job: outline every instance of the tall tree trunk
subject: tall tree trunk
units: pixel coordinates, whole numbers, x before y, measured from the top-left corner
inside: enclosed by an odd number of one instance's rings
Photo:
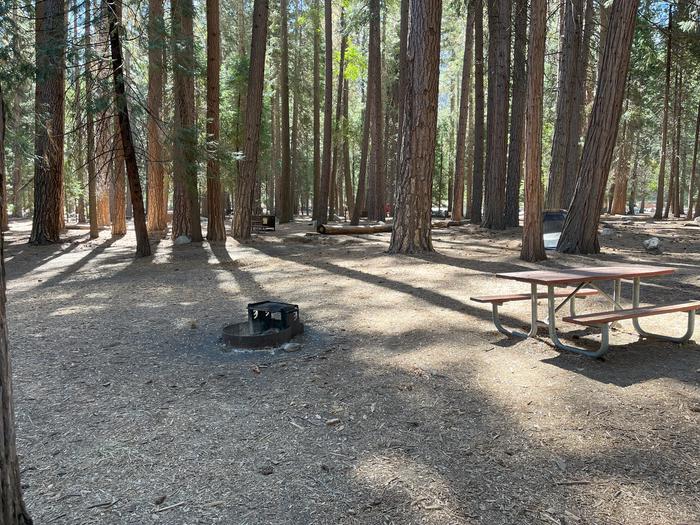
[[[507,168],[508,111],[509,101],[510,41],[511,0],[488,0],[488,14],[489,36],[488,61],[489,77],[488,87],[487,136],[484,216],[482,226],[492,229],[504,229],[505,225],[504,215]]]
[[[302,131],[300,121],[303,116],[303,97],[300,82],[303,75],[302,53],[303,39],[303,24],[299,22],[302,14],[301,0],[297,0],[295,8],[295,14],[296,20],[294,25],[295,29],[296,46],[294,55],[293,76],[294,80],[293,84],[294,98],[292,121],[291,152],[291,176],[292,180],[290,198],[292,205],[292,211],[293,215],[302,213],[301,204],[302,187],[304,180],[302,169],[302,161],[300,153],[300,146]]]
[[[36,0],[35,23],[36,84],[35,91],[35,150],[34,173],[34,213],[30,239],[31,243],[42,244],[58,242],[62,226],[63,156],[64,132],[64,95],[65,73],[66,23],[65,4],[63,0]]]
[[[199,206],[196,154],[197,146],[197,137],[194,106],[194,76],[195,70],[193,28],[193,20],[194,10],[192,0],[171,0],[172,35],[173,45],[172,55],[174,76],[173,80],[175,117],[173,157],[174,190],[173,239],[186,234],[194,243],[202,240]]]
[[[164,154],[161,110],[163,102],[163,94],[165,79],[165,65],[164,61],[165,41],[164,11],[163,0],[149,0],[149,7],[147,28],[148,34],[148,86],[147,105],[148,109],[147,122],[147,177],[148,203],[147,226],[149,231],[164,231],[167,226],[167,203],[163,200],[164,182]]]
[[[319,203],[318,200],[320,188],[321,164],[321,157],[320,116],[320,58],[319,54],[320,44],[320,9],[319,0],[314,0],[313,9],[313,22],[314,26],[313,41],[313,205],[313,218],[317,220],[318,216]]]
[[[73,66],[74,96],[74,113],[76,132],[76,148],[78,160],[80,158],[80,154],[83,150],[83,111],[81,107],[81,99],[82,91],[80,62],[81,56],[81,52],[75,52]],[[85,171],[84,166],[77,167],[77,179],[81,190],[78,196],[77,208],[76,210],[78,223],[85,223],[85,201],[84,197],[85,181]],[[76,2],[73,7],[73,31],[74,39],[76,44],[80,44],[80,35],[78,27],[79,11],[78,3]],[[76,163],[80,165],[80,160]]]
[[[369,100],[373,97],[373,92],[368,85],[366,100],[366,105],[364,113],[362,141],[360,155],[360,164],[359,169],[357,190],[353,212],[351,220],[351,225],[358,225],[366,204],[366,185],[367,159],[369,147],[370,127],[370,119],[369,115],[372,102]],[[368,79],[368,84],[370,80],[372,79]]]
[[[293,214],[291,168],[290,145],[290,117],[289,94],[288,51],[287,0],[280,0],[280,83],[281,105],[281,141],[282,161],[280,181],[280,190],[281,200],[279,208],[279,219],[282,224],[292,220]]]
[[[125,159],[123,142],[121,137],[120,128],[120,116],[115,114],[114,122],[113,159],[114,173],[111,181],[112,205],[110,212],[112,220],[112,236],[121,236],[125,235],[127,231],[126,220],[126,202],[125,193],[126,189],[125,174]],[[116,27],[121,27],[122,23],[122,5],[121,0],[115,0],[111,5],[112,9],[116,9],[115,13],[109,13],[110,21],[113,14],[116,15],[116,20],[115,27],[110,26],[110,38],[112,31],[118,32]],[[118,107],[119,101],[115,95],[115,107]],[[114,61],[114,52],[112,52],[112,61]],[[119,53],[121,60],[121,49],[118,49]],[[126,75],[121,70],[120,75]]]
[[[236,190],[236,199],[233,222],[233,237],[242,242],[251,238],[251,220],[253,201],[253,194],[258,158],[264,84],[264,70],[267,39],[268,8],[268,0],[255,0],[253,11],[253,25],[251,41],[250,60],[246,106],[246,120],[245,124],[246,136],[244,145],[243,158],[240,162],[241,166],[241,173]]]
[[[369,186],[367,209],[369,220],[377,221],[385,219],[384,206],[384,158],[383,107],[382,84],[381,49],[381,35],[380,31],[381,21],[380,0],[369,0],[369,15],[370,19],[369,42],[369,61],[368,76],[373,76],[373,81],[368,83],[368,89],[373,89],[372,104],[370,114],[370,136],[371,148],[370,152]]]
[[[207,0],[206,4],[207,14],[207,146],[208,153],[207,168],[207,200],[208,218],[207,239],[211,242],[218,242],[225,241],[226,235],[224,221],[224,208],[222,198],[222,189],[220,177],[219,143],[220,135],[220,77],[221,61],[220,38],[220,13],[219,0]]]
[[[397,132],[395,158],[396,171],[392,175],[394,179],[393,186],[392,205],[393,203],[392,215],[395,215],[396,196],[401,170],[401,157],[403,125],[405,117],[404,103],[405,99],[408,80],[408,60],[407,53],[408,37],[409,15],[409,0],[400,0],[400,7],[399,36],[399,58],[398,91],[397,95],[398,99],[397,108]]]
[[[569,253],[599,253],[597,233],[599,218],[621,114],[629,63],[631,44],[634,31],[638,0],[626,0],[613,3],[610,15],[610,27],[603,56],[603,62],[578,175],[571,206],[566,219],[558,247],[559,251]]]
[[[524,134],[524,125],[526,106],[526,95],[527,83],[526,60],[528,5],[527,0],[515,0],[514,7],[514,34],[512,84],[512,101],[510,135],[508,150],[508,158],[506,188],[505,221],[505,226],[519,226],[519,201],[521,177],[523,160]]]
[[[588,102],[588,93],[592,93],[593,89],[589,90],[588,69],[590,43],[594,29],[593,14],[594,0],[586,0],[583,24],[583,36],[574,74],[576,79],[573,88],[571,102],[571,117],[569,122],[566,161],[564,169],[564,179],[562,195],[562,206],[568,207],[574,191],[581,155],[581,135],[585,132],[584,127],[585,122],[584,117],[585,109]]]
[[[470,219],[473,224],[480,224],[482,220],[484,165],[484,75],[483,38],[483,0],[475,0],[475,39],[474,58],[475,94],[474,107],[475,107],[473,164],[472,193]]]
[[[673,13],[672,6],[669,2],[668,14],[666,61],[665,83],[662,122],[661,147],[657,189],[656,206],[654,217],[656,219],[661,219],[663,215],[665,177],[667,157],[668,133],[669,107],[671,83],[672,49],[673,45],[672,36],[672,25]]]
[[[18,218],[23,218],[22,191],[22,160],[21,145],[20,141],[14,141],[13,150],[13,157],[14,157],[12,182],[13,192],[13,217]],[[18,122],[21,115],[21,104],[20,99],[22,92],[16,92],[13,98],[13,113]]]
[[[335,120],[334,129],[334,137],[331,173],[331,179],[330,188],[331,194],[329,210],[330,214],[329,220],[333,220],[336,210],[339,214],[341,210],[336,208],[337,195],[337,172],[339,168],[340,160],[339,152],[342,145],[341,132],[341,127],[343,96],[344,80],[345,55],[347,44],[347,36],[346,34],[344,9],[341,5],[340,24],[340,29],[341,35],[337,91]]]
[[[631,190],[629,193],[627,215],[635,215],[635,205],[636,201],[639,178],[639,148],[638,143],[635,147],[634,154],[634,158],[632,174],[631,179]]]
[[[675,132],[672,141],[671,178],[667,207],[665,211],[665,216],[668,217],[668,204],[674,217],[680,217],[681,213],[680,206],[680,193],[681,189],[680,172],[680,164],[682,108],[683,86],[682,70],[677,67],[675,82],[673,120],[675,127]]]
[[[630,151],[628,127],[628,123],[625,119],[623,123],[621,138],[619,142],[619,156],[614,177],[614,189],[610,213],[618,215],[626,213],[625,212],[630,164],[629,161]]]
[[[574,105],[575,91],[585,84],[582,78],[577,77],[579,60],[581,49],[583,22],[584,0],[569,0],[563,2],[561,46],[558,74],[558,90],[556,114],[552,144],[549,178],[546,200],[546,207],[552,209],[558,209],[568,206],[569,202],[564,202],[565,181],[568,163],[576,161],[567,157],[570,152],[570,142],[575,139],[578,143],[578,130],[576,138],[572,137],[572,129],[571,122],[574,117]]]
[[[688,219],[692,219],[694,216],[698,216],[698,211],[694,211],[693,206],[693,201],[695,189],[700,187],[700,181],[697,180],[697,168],[698,150],[700,147],[700,101],[698,105],[695,132],[693,146],[693,154],[691,168],[690,184],[688,204]],[[700,194],[695,202],[696,210],[700,205]]]
[[[111,72],[108,24],[107,6],[106,2],[99,2],[95,11],[97,15],[95,31],[97,35],[96,47],[98,71],[94,91],[98,95],[94,105],[99,108],[96,121],[95,156],[97,164],[96,169],[96,214],[98,227],[103,228],[109,225],[111,221],[110,208],[110,180],[115,150],[112,109],[113,89],[109,88],[109,80]]]
[[[345,197],[348,214],[352,216],[354,208],[353,201],[352,176],[350,162],[350,144],[348,124],[349,122],[349,82],[345,79],[344,85],[342,134],[343,148],[343,167],[344,181]]]
[[[112,236],[121,236],[125,235],[127,230],[126,221],[126,197],[125,193],[126,189],[125,174],[125,159],[120,131],[119,115],[115,115],[114,122],[114,173],[111,181],[113,197],[113,205],[110,214],[112,218]]]
[[[466,138],[470,110],[469,106],[474,32],[474,21],[475,15],[474,10],[475,0],[469,0],[465,33],[463,61],[461,83],[458,122],[456,136],[455,164],[451,216],[453,221],[462,221],[464,202]]]
[[[16,448],[11,362],[8,346],[8,335],[6,311],[6,283],[4,263],[4,236],[0,235],[0,419],[0,489],[0,523],[8,525],[31,525],[32,521],[25,507],[21,490],[19,464]],[[1,85],[0,86],[0,173],[5,174],[5,150],[6,108]],[[2,193],[2,198],[5,199],[5,187],[3,184]]]
[[[520,257],[527,261],[537,261],[546,259],[543,240],[542,208],[543,204],[541,168],[542,161],[543,95],[545,42],[547,29],[547,0],[531,0],[531,24],[528,49],[528,65],[526,99],[525,146],[525,206],[522,247]]]
[[[99,227],[97,213],[97,176],[95,164],[95,152],[94,119],[93,113],[90,109],[93,105],[93,92],[94,86],[90,66],[90,62],[86,59],[84,72],[85,78],[86,102],[86,141],[86,159],[88,178],[88,215],[90,226],[89,238],[94,239],[99,238]],[[84,25],[86,53],[86,58],[88,55],[87,50],[91,50],[91,23],[92,13],[90,0],[85,0],[85,15]]]
[[[136,250],[136,257],[151,256],[151,249],[147,233],[145,211],[130,123],[128,107],[125,89],[124,66],[119,31],[119,20],[118,13],[121,13],[121,0],[108,0],[109,28],[111,55],[116,108],[119,120],[120,137],[123,149],[123,158],[120,162],[126,162],[126,169],[133,208],[134,224],[137,245]]]
[[[277,152],[278,148],[277,144],[278,140],[277,125],[276,127],[278,110],[276,102],[277,98],[276,93],[273,93],[270,97],[270,117],[271,151],[270,153],[271,167],[268,177],[268,201],[269,199],[268,209],[274,212],[276,208],[276,200],[278,188],[276,183],[276,174],[278,170],[278,159]]]
[[[401,174],[398,181],[396,211],[393,230],[389,249],[389,253],[417,253],[433,251],[431,232],[432,183],[435,160],[440,54],[440,43],[442,4],[441,0],[412,0],[410,4],[410,22],[407,49],[407,82],[403,101],[404,117],[402,134]]]
[[[314,210],[314,218],[318,224],[326,223],[328,219],[328,209],[330,188],[331,168],[332,130],[332,100],[333,96],[332,91],[332,53],[332,0],[325,0],[324,16],[325,26],[325,74],[323,149],[322,165],[319,188],[318,210]]]

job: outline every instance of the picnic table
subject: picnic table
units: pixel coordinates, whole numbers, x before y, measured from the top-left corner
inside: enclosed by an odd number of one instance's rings
[[[609,350],[609,327],[622,320],[630,319],[636,332],[645,337],[650,337],[679,343],[687,341],[693,335],[695,313],[700,307],[700,301],[694,301],[662,305],[640,307],[640,291],[642,279],[657,277],[674,273],[676,268],[645,265],[626,265],[606,267],[583,267],[554,270],[521,271],[495,274],[499,278],[530,284],[530,293],[471,297],[473,301],[491,304],[493,322],[498,330],[508,336],[535,337],[538,328],[537,309],[538,299],[548,299],[548,316],[544,322],[548,327],[550,338],[557,348],[592,357],[600,357]],[[599,328],[601,332],[601,344],[597,352],[565,344],[559,340],[556,324],[556,313],[567,304],[570,308],[570,315],[563,318],[564,322]],[[673,337],[647,332],[641,328],[638,318],[675,312],[688,312],[688,328],[682,337]],[[501,324],[498,307],[506,303],[529,300],[531,304],[531,324],[529,333],[508,330]],[[576,315],[575,299],[588,297],[600,294],[612,304],[614,310]],[[632,308],[622,307],[621,284],[623,280],[633,281]],[[613,295],[609,295],[598,285],[607,281],[613,281]],[[546,286],[547,292],[538,292],[538,286]],[[557,306],[556,298],[564,298]]]

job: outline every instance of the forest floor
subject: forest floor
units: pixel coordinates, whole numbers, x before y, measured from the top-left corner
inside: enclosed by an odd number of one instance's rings
[[[556,351],[546,338],[512,341],[495,331],[487,306],[468,301],[471,295],[514,291],[514,284],[493,278],[492,273],[536,267],[518,260],[520,229],[494,233],[470,226],[433,231],[436,254],[418,257],[386,255],[390,234],[322,237],[312,233],[308,221],[285,225],[242,246],[230,239],[225,245],[156,243],[154,257],[135,261],[133,233],[117,240],[106,231],[92,242],[84,229],[70,229],[61,246],[27,246],[30,221],[13,221],[6,239],[10,340],[13,356],[18,448],[27,505],[37,524],[489,524],[700,524],[700,346],[638,340],[627,323],[612,333],[614,346],[603,361]],[[646,262],[674,266],[677,274],[646,281],[641,294],[657,302],[700,299],[700,235],[681,221],[660,223],[610,218],[611,234],[601,238],[604,253],[597,257],[551,255],[543,268]],[[246,303],[272,298],[298,304],[306,327],[300,352],[234,352],[220,343],[221,326],[246,319]],[[651,329],[683,332],[684,315],[644,320]],[[504,307],[508,324],[526,324],[527,303]],[[653,233],[665,241],[664,255],[647,255],[641,243]]]

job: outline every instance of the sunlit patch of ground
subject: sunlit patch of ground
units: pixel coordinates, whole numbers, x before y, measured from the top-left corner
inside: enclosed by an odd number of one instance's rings
[[[693,342],[681,346],[638,339],[625,322],[612,334],[614,347],[604,362],[557,352],[545,338],[511,341],[494,330],[488,308],[468,300],[471,295],[527,291],[490,274],[536,267],[518,260],[520,229],[493,233],[469,226],[434,231],[436,254],[419,257],[388,256],[389,234],[319,237],[306,222],[285,225],[243,247],[229,239],[225,245],[195,244],[175,247],[169,239],[159,240],[150,259],[133,260],[134,234],[112,239],[107,231],[91,242],[85,230],[69,230],[63,245],[28,246],[29,221],[12,222],[6,245],[10,339],[14,367],[18,442],[27,503],[37,523],[104,524],[270,524],[403,523],[510,524],[663,524],[696,523],[700,514],[698,466],[700,443],[700,348]],[[680,222],[666,223],[609,218],[613,234],[602,238],[604,253],[598,257],[551,255],[544,267],[640,262],[675,266],[678,273],[646,283],[642,298],[659,303],[700,298],[697,230]],[[298,304],[307,328],[300,353],[234,353],[218,341],[222,326],[245,319],[247,302],[274,299]],[[644,320],[645,326],[669,333],[684,331],[683,315]],[[525,303],[503,308],[504,323],[524,326],[529,315]],[[641,244],[652,233],[664,240],[665,255],[646,255]],[[588,308],[602,307],[600,299],[578,303]]]

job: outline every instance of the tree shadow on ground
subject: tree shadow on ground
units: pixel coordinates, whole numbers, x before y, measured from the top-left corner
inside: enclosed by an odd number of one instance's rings
[[[59,279],[45,293],[41,308],[53,313],[67,302],[79,310],[61,318],[43,315],[47,330],[65,330],[21,355],[18,406],[28,500],[38,520],[99,521],[106,523],[159,523],[153,500],[163,493],[180,506],[168,511],[168,523],[397,523],[470,524],[593,523],[686,521],[697,512],[695,466],[683,457],[697,450],[696,421],[673,417],[673,428],[650,428],[669,420],[654,413],[654,422],[625,417],[626,407],[617,408],[620,419],[604,420],[595,414],[609,407],[613,385],[583,384],[592,392],[572,391],[566,378],[581,379],[580,372],[562,374],[555,393],[548,397],[550,363],[542,364],[535,355],[503,348],[485,353],[482,332],[467,328],[418,327],[390,334],[356,328],[345,343],[319,315],[318,336],[307,341],[311,354],[257,367],[200,356],[196,341],[207,341],[231,305],[243,307],[248,297],[276,290],[273,278],[292,278],[297,266],[283,272],[258,273],[258,261],[241,265],[226,247],[211,246],[214,265],[206,246],[190,246],[166,264],[135,261],[117,268],[102,268],[103,276],[83,281]],[[300,260],[300,246],[287,255],[265,246],[252,247],[266,255],[317,270],[419,299],[425,308],[465,311],[491,330],[490,313],[437,291],[343,267],[324,260]],[[322,310],[330,286],[319,283],[318,288],[293,290],[290,297],[315,301]],[[375,297],[336,305],[348,316],[383,307]],[[175,322],[206,310],[213,312],[194,329]],[[591,363],[576,356],[562,356],[581,367],[612,369],[611,363]],[[231,295],[215,278],[229,275],[240,290]],[[33,327],[30,304],[12,319]],[[86,328],[80,307],[100,306]],[[66,344],[78,332],[88,343]],[[119,498],[111,507],[85,508]]]

